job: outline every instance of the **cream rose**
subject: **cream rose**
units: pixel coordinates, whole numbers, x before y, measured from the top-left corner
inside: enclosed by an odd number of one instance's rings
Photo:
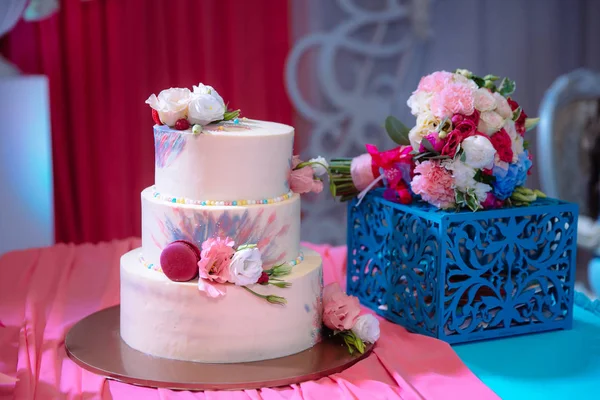
[[[152,94],[145,102],[150,105],[150,107],[156,110],[162,123],[170,126],[174,126],[177,120],[186,118],[188,111],[188,107],[191,97],[191,93],[189,89],[185,88],[172,88],[161,91],[158,96]]]
[[[510,120],[507,120],[503,127],[508,134],[511,140],[511,147],[513,154],[513,158],[512,163],[517,162],[519,155],[524,152],[524,141],[522,136],[517,133],[514,121]]]
[[[424,91],[414,91],[407,101],[407,105],[411,108],[412,115],[417,116],[423,113],[430,113],[430,102],[432,98],[432,94]]]
[[[239,286],[244,286],[256,283],[260,277],[263,271],[263,266],[261,252],[256,246],[251,248],[244,248],[235,252],[231,260],[229,267],[230,282],[231,282]]]
[[[417,116],[416,124],[410,131],[408,136],[412,146],[414,150],[418,151],[422,138],[431,132],[435,130],[440,122],[440,120],[434,116],[431,112],[424,112]]]
[[[467,138],[461,143],[461,147],[464,151],[465,155],[465,163],[471,167],[476,169],[485,168],[492,168],[496,151],[492,143],[487,137],[480,135],[475,135]]]
[[[502,118],[507,119],[512,119],[513,112],[505,97],[500,94],[496,92],[493,96],[495,100],[496,109],[495,110]]]
[[[475,108],[481,112],[488,111],[492,111],[496,106],[496,100],[493,95],[488,89],[484,88],[478,88],[474,93],[474,100]]]
[[[481,113],[479,122],[478,127],[478,131],[490,135],[500,130],[505,122],[504,118],[494,111],[486,111]]]
[[[380,335],[380,329],[379,322],[377,318],[371,314],[365,314],[360,316],[359,316],[352,330],[353,333],[364,342],[369,343],[375,343],[379,339]]]

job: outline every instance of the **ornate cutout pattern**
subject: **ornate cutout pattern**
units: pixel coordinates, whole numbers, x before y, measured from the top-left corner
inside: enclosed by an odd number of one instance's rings
[[[422,203],[408,206],[387,202],[378,191],[367,196],[358,207],[355,200],[348,206],[348,292],[359,297],[361,302],[385,317],[413,331],[454,343],[571,327],[572,318],[575,266],[577,205],[550,199],[540,200],[528,208],[516,208],[473,213],[468,211],[452,213],[440,211]]]

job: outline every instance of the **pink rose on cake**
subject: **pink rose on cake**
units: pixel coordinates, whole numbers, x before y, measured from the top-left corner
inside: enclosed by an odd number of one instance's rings
[[[292,159],[292,167],[289,176],[289,186],[292,191],[299,194],[312,192],[319,193],[323,190],[323,181],[318,177],[329,173],[329,166],[323,157],[317,157],[305,162],[300,160],[299,156],[295,155]]]
[[[379,337],[379,321],[371,315],[360,315],[360,304],[358,298],[345,294],[337,283],[326,285],[323,292],[323,324],[328,328],[333,331],[333,336],[338,335],[342,337],[351,354],[356,350],[363,354],[365,348],[365,343],[374,343]]]
[[[217,297],[223,295],[225,292],[209,282],[224,283],[228,282],[230,278],[229,267],[231,259],[234,254],[234,241],[227,237],[225,238],[210,238],[202,243],[201,259],[198,263],[199,271],[199,275],[198,286],[200,291],[204,291],[210,297]]]
[[[347,330],[352,328],[356,322],[360,312],[360,305],[357,297],[346,295],[341,289],[339,285],[335,283],[324,288],[323,297],[323,303],[324,307],[323,316],[323,321],[326,326],[333,330]]]

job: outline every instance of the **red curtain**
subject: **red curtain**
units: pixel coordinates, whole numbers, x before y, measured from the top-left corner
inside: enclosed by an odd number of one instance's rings
[[[151,113],[144,101],[151,94],[169,87],[189,87],[200,82],[213,85],[232,107],[241,108],[243,115],[253,118],[292,123],[292,110],[284,88],[284,62],[289,49],[288,2],[280,0],[242,1],[229,0],[63,0],[59,14],[38,23],[20,22],[12,32],[0,41],[0,51],[26,74],[44,74],[49,77],[50,91],[55,199],[56,239],[60,242],[92,242],[140,235],[140,191],[154,182],[154,154]]]

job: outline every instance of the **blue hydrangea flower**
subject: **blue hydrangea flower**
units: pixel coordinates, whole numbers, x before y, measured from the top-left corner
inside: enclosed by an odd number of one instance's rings
[[[528,170],[531,168],[532,163],[528,156],[528,151],[525,151],[519,156],[517,161],[508,165],[508,170],[495,165],[492,172],[496,179],[493,185],[494,194],[499,200],[504,200],[511,196],[514,190],[518,186],[523,186],[526,182]]]

